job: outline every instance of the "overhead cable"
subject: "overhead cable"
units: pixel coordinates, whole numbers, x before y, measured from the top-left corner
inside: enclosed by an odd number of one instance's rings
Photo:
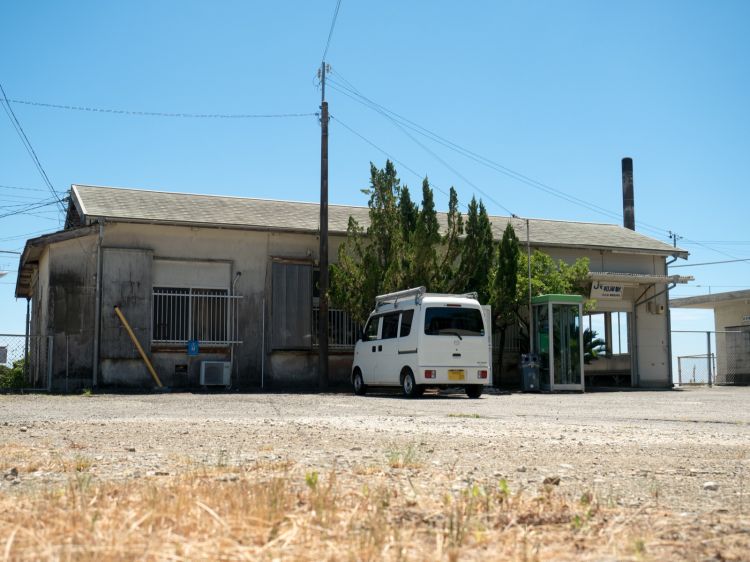
[[[341,0],[337,0],[335,10],[332,19],[326,43],[321,60],[325,61],[332,37],[340,7],[341,3]]]
[[[180,118],[203,119],[250,119],[283,118],[304,117],[315,116],[315,113],[283,113],[251,114],[239,113],[235,114],[217,113],[198,113],[145,111],[68,105],[38,102],[18,99],[8,99],[7,101],[11,103],[57,109],[135,116]]]
[[[14,113],[2,84],[0,84],[0,89],[4,102],[3,107],[27,152],[32,160],[49,190],[55,198],[63,213],[66,211],[64,204],[54,188],[35,151],[19,120]]]

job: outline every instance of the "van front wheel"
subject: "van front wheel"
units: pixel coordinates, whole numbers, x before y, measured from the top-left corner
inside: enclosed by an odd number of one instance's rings
[[[484,388],[483,385],[466,385],[466,393],[469,398],[475,399],[479,398],[482,394]]]
[[[408,398],[414,398],[420,396],[423,392],[422,388],[415,384],[415,380],[413,375],[410,371],[406,371],[403,375],[402,380],[402,388],[404,396]]]

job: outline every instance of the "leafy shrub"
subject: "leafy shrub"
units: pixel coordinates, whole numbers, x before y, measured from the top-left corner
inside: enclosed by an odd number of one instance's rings
[[[24,360],[21,359],[14,362],[12,367],[10,369],[4,365],[0,365],[0,388],[22,388],[25,386],[24,373]]]

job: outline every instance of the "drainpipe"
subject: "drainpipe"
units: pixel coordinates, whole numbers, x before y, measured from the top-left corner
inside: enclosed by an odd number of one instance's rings
[[[28,358],[29,350],[30,326],[30,299],[31,298],[27,297],[26,318],[25,329],[24,352],[24,378],[26,382],[28,382],[29,366],[29,356]]]
[[[98,385],[98,378],[99,360],[100,351],[99,347],[100,343],[101,317],[101,297],[102,257],[102,245],[104,229],[104,225],[100,221],[97,246],[97,263],[95,299],[94,336],[94,340],[92,378],[92,388],[96,389]]]
[[[632,322],[632,342],[633,348],[631,356],[631,365],[633,376],[633,380],[635,388],[640,387],[639,358],[638,349],[638,329],[637,324],[638,306],[634,303],[633,307]]]

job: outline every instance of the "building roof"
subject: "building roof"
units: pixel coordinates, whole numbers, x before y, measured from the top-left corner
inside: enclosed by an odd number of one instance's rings
[[[317,232],[319,228],[319,204],[315,203],[167,192],[147,190],[79,185],[72,185],[71,200],[83,226],[99,221],[153,223],[243,229],[305,232]],[[529,237],[531,244],[537,247],[570,247],[621,251],[657,255],[672,255],[687,258],[688,252],[618,225],[536,219],[529,219]],[[369,223],[369,211],[367,207],[329,205],[329,233],[341,234],[346,233],[349,217],[354,217],[363,227]],[[524,242],[526,238],[526,220],[499,216],[490,216],[494,238],[500,239],[508,222],[512,221],[518,237]],[[447,224],[446,213],[437,213],[441,225]]]
[[[750,290],[741,290],[739,291],[733,291],[704,295],[683,298],[671,299],[669,303],[671,308],[687,308],[714,309],[717,305],[741,301],[746,301],[750,300]]]

